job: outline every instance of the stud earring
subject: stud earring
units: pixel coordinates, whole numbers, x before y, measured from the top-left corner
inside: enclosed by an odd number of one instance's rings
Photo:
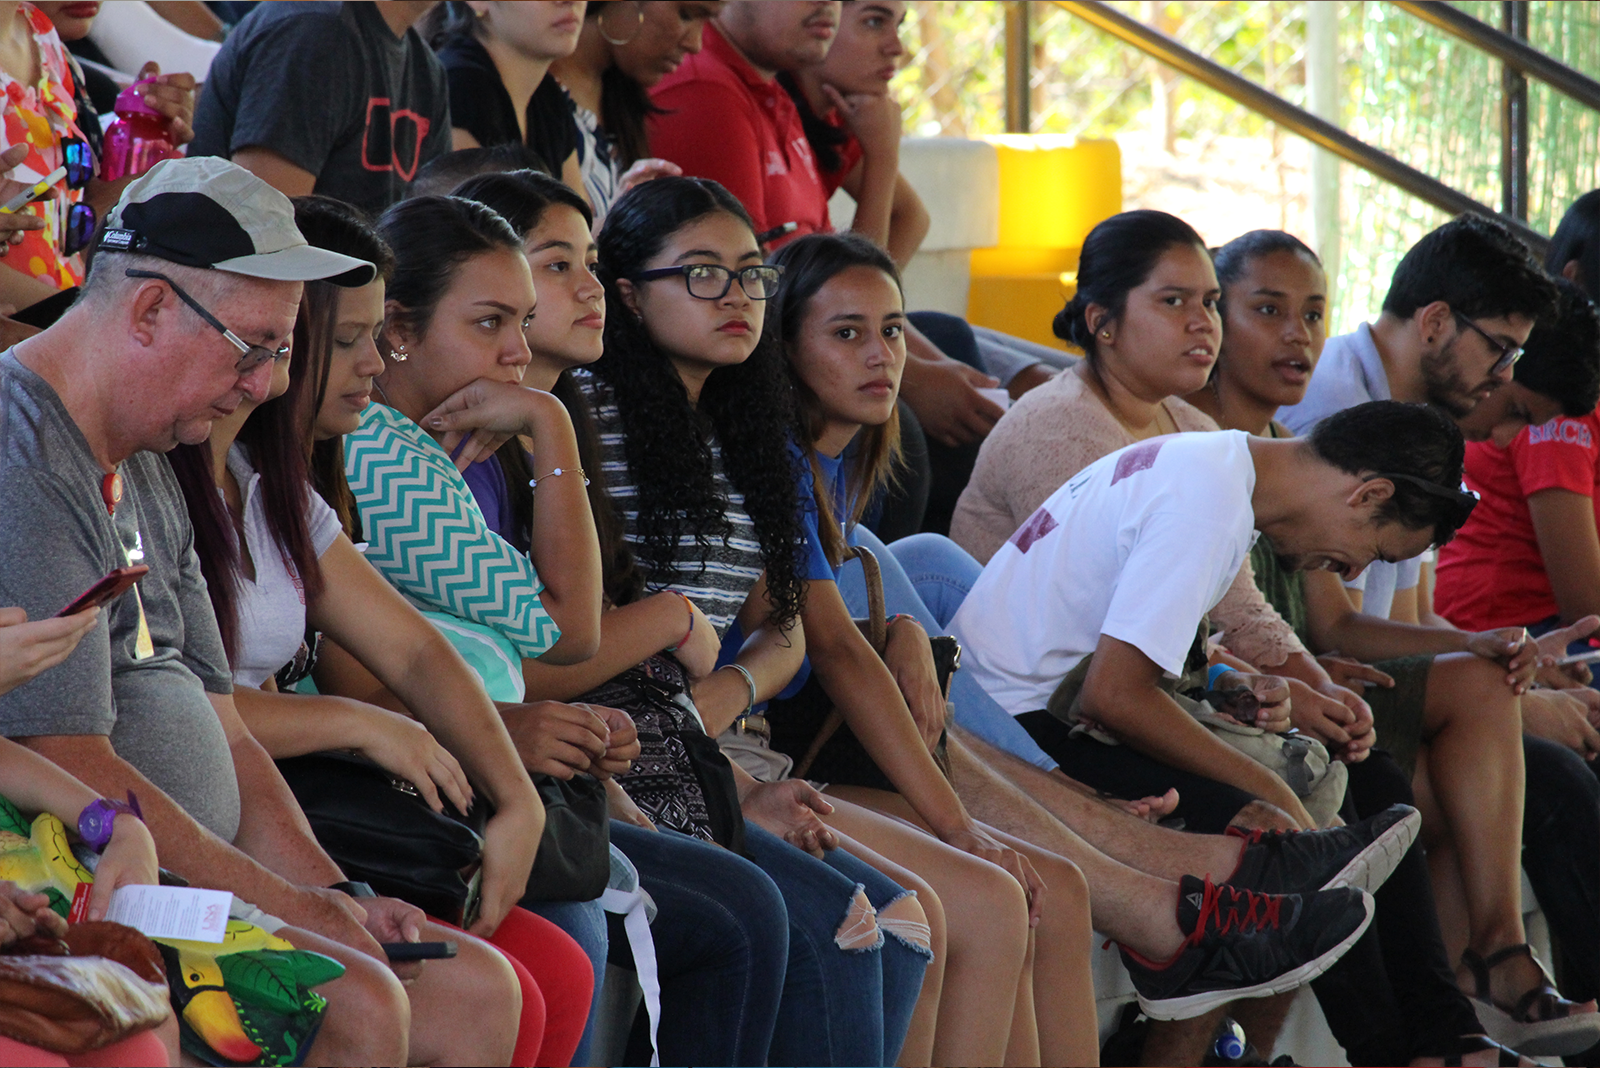
[[[392,350],[389,355],[394,362],[404,362],[409,358],[403,345],[400,345],[397,350]]]
[[[1101,331],[1099,335],[1100,338],[1108,340],[1112,337],[1110,331]]]

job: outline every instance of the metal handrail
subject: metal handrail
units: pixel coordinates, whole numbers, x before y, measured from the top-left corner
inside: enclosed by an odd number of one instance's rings
[[[1053,0],[1054,4],[1273,121],[1304,138],[1446,212],[1456,214],[1471,212],[1498,219],[1520,235],[1541,258],[1550,239],[1518,218],[1503,214],[1356,138],[1323,119],[1299,107],[1098,0]]]
[[[1547,56],[1516,37],[1496,29],[1440,0],[1390,0],[1394,5],[1432,25],[1463,40],[1493,57],[1545,83],[1590,108],[1600,112],[1600,83]]]

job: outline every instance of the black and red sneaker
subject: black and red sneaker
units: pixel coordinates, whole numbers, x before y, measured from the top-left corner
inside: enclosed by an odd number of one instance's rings
[[[1189,1019],[1232,1001],[1287,992],[1325,972],[1360,937],[1372,919],[1373,899],[1366,891],[1347,887],[1296,895],[1270,895],[1184,875],[1179,884],[1177,921],[1188,936],[1175,955],[1163,962],[1152,961],[1127,948],[1119,947],[1144,1012],[1153,1019]]]
[[[1243,831],[1230,827],[1225,834],[1245,839],[1237,869],[1224,882],[1230,885],[1270,894],[1299,893],[1348,886],[1372,892],[1379,888],[1411,847],[1420,828],[1420,814],[1412,806],[1396,804],[1357,824],[1324,830],[1302,831]]]

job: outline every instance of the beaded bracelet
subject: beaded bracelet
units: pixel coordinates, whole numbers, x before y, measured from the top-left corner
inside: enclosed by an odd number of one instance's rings
[[[567,474],[576,474],[583,478],[583,483],[586,488],[591,484],[581,467],[568,469],[557,467],[546,475],[530,479],[528,483],[530,489],[536,489],[539,482]]]

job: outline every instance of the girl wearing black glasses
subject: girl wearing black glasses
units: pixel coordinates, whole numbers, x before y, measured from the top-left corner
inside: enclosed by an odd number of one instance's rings
[[[584,376],[600,433],[602,471],[649,589],[677,589],[699,606],[723,638],[722,667],[694,683],[691,696],[707,731],[759,778],[782,779],[785,763],[758,743],[765,729],[756,707],[791,686],[806,647],[828,691],[849,702],[848,716],[912,809],[939,833],[930,835],[830,795],[813,809],[849,831],[843,843],[905,886],[918,887],[942,973],[942,998],[930,975],[901,1063],[1037,1063],[1039,1052],[1026,954],[1030,893],[1037,914],[1044,886],[1027,861],[971,820],[938,770],[904,707],[876,701],[895,694],[880,661],[837,654],[836,628],[853,627],[833,585],[833,571],[819,545],[804,534],[800,503],[812,494],[798,447],[795,402],[769,300],[784,282],[781,273],[763,265],[750,217],[726,188],[705,179],[664,177],[638,186],[617,200],[599,236],[599,265],[610,311],[602,359]],[[831,625],[802,637],[801,620]],[[883,1004],[888,1017],[893,993],[886,970]],[[813,616],[814,606],[838,610]]]

